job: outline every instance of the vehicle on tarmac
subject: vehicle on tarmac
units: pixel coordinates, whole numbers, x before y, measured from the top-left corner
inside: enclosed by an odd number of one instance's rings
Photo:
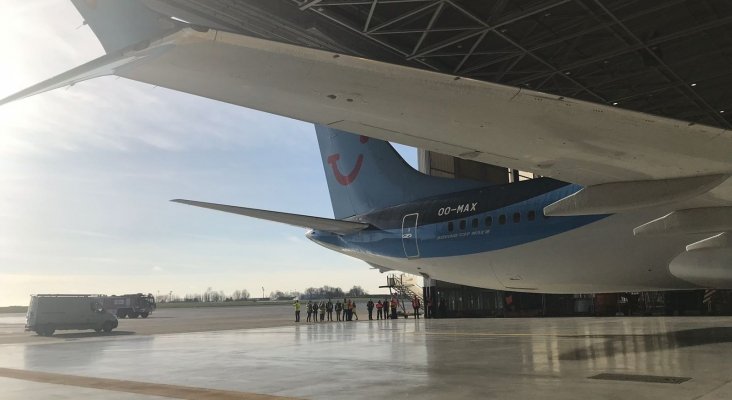
[[[115,314],[118,318],[139,318],[137,317],[147,318],[156,308],[156,302],[154,296],[150,294],[135,293],[137,294],[112,295],[102,297],[102,303],[104,308],[110,312]]]
[[[110,332],[118,326],[118,320],[114,315],[104,309],[101,296],[97,295],[77,294],[40,294],[32,296],[27,313],[26,331],[33,331],[42,336],[52,336],[56,330],[81,330],[92,329],[98,332]]]

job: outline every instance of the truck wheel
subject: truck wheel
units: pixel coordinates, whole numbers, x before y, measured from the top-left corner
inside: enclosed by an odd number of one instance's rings
[[[140,314],[142,317],[143,318],[147,318],[149,316],[149,312],[143,312]]]
[[[41,336],[51,336],[54,334],[55,330],[52,326],[45,326],[36,330],[36,333]]]
[[[102,326],[102,330],[106,333],[108,333],[112,331],[113,327],[113,325],[111,321],[106,321]]]
[[[120,318],[125,318],[126,316],[126,312],[123,310],[118,310],[116,314],[117,317]]]

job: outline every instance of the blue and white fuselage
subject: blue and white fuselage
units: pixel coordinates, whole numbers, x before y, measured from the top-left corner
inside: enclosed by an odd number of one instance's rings
[[[694,288],[696,286],[670,275],[667,263],[683,249],[689,238],[668,238],[650,240],[633,236],[632,229],[648,219],[648,213],[614,215],[563,217],[545,217],[542,211],[545,207],[580,190],[581,186],[542,178],[511,184],[493,186],[430,198],[356,216],[348,219],[372,225],[367,229],[350,235],[340,235],[314,230],[308,233],[308,238],[328,248],[363,260],[380,267],[424,275],[456,283],[489,288],[552,293],[604,292]]]

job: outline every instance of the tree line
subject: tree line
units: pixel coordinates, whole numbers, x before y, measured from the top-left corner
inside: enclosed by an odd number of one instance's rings
[[[350,290],[345,291],[339,287],[332,287],[326,285],[318,288],[312,287],[307,288],[304,292],[292,291],[284,291],[278,290],[270,292],[269,296],[269,300],[290,300],[296,298],[307,300],[314,299],[331,299],[349,297],[361,297],[369,295],[361,286],[354,285]],[[243,301],[251,299],[251,294],[247,289],[237,290],[227,295],[223,290],[215,290],[209,286],[206,291],[202,293],[188,294],[181,296],[173,293],[158,295],[156,300],[158,303],[175,302],[220,302]]]

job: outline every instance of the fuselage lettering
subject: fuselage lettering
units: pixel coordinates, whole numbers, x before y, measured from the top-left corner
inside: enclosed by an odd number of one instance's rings
[[[477,207],[478,203],[476,202],[474,203],[469,203],[461,204],[456,207],[443,207],[439,208],[437,212],[438,216],[447,216],[452,213],[456,213],[458,214],[466,212],[473,212],[477,211]]]

